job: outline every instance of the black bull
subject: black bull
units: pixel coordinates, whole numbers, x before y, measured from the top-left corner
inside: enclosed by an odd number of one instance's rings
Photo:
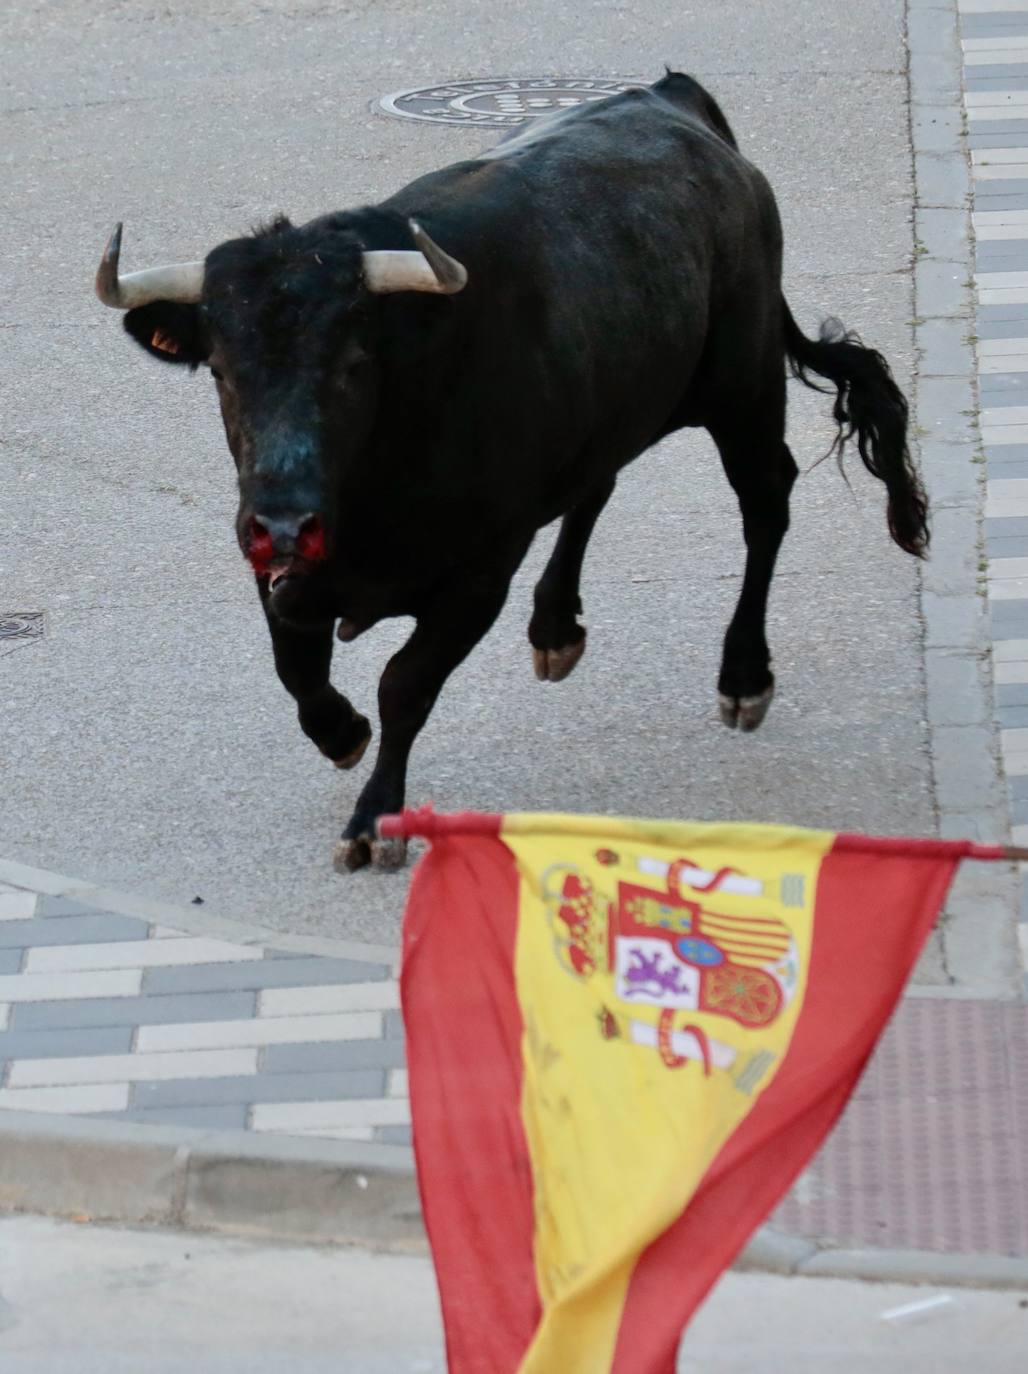
[[[780,290],[782,230],[767,180],[740,153],[716,102],[689,76],[670,74],[651,88],[632,90],[538,123],[481,156],[426,175],[377,207],[327,215],[299,228],[285,220],[213,249],[204,263],[118,278],[116,243],[108,251],[97,282],[102,298],[125,309],[129,334],[156,357],[213,371],[240,488],[238,539],[254,570],[281,681],[296,700],[301,728],[328,758],[344,769],[358,762],[372,736],[369,723],[328,681],[334,628],[345,641],[385,617],[413,615],[417,627],[379,680],[379,756],[336,851],[338,868],[402,862],[401,842],[376,840],[376,819],[403,805],[408,754],[446,679],[493,624],[537,530],[562,517],[558,540],[536,590],[528,633],[538,677],[555,681],[569,673],[585,648],[578,586],[587,542],[622,467],[674,429],[702,425],[712,435],[741,508],[747,555],[742,591],[726,634],[718,686],[724,723],[754,730],[768,709],[774,684],[764,626],[767,597],[797,469],[785,441],[786,375],[820,374],[835,390],[836,449],[852,437],[867,468],[886,485],[891,535],[904,550],[921,555],[927,545],[926,504],[906,443],[907,407],[882,357],[829,321],[816,342],[799,332]],[[382,262],[402,267],[384,286]]]

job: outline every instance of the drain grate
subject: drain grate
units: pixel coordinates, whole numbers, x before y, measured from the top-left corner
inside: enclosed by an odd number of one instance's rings
[[[380,107],[391,115],[425,121],[507,127],[524,124],[534,118],[603,98],[643,84],[637,80],[610,78],[488,78],[458,81],[397,92],[381,99]]]
[[[8,612],[0,611],[0,643],[42,638],[44,634],[45,624],[44,611]]]

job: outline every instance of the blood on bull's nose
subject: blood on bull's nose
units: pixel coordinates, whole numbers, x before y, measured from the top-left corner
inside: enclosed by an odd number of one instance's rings
[[[257,574],[266,573],[275,561],[299,559],[308,562],[320,562],[327,556],[325,529],[319,516],[309,512],[298,515],[290,514],[257,512],[250,518],[246,553],[251,564]]]

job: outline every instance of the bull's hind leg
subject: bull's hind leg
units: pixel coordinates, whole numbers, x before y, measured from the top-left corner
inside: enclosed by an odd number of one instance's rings
[[[331,620],[305,627],[284,623],[270,612],[266,586],[258,584],[268,622],[277,673],[282,683],[296,700],[300,727],[323,754],[342,770],[352,768],[360,761],[371,739],[371,724],[330,683],[329,676],[333,642]]]
[[[789,525],[789,495],[798,470],[784,439],[784,396],[781,403],[751,416],[748,424],[736,421],[710,426],[729,480],[736,493],[741,511],[747,552],[743,584],[736,608],[726,633],[718,685],[721,717],[726,726],[752,732],[763,722],[775,690],[765,629],[767,600],[778,551]]]
[[[596,522],[615,487],[615,479],[611,478],[594,488],[586,498],[565,515],[554,549],[534,592],[534,611],[528,630],[536,676],[540,681],[558,682],[567,677],[585,652],[586,630],[576,619],[582,611],[579,587],[585,552]]]

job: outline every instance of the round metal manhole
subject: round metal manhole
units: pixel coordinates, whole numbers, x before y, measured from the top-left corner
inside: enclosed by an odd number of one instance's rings
[[[0,610],[0,643],[39,638],[43,637],[45,626],[45,619],[43,611],[9,612]]]
[[[391,115],[431,122],[509,127],[523,124],[534,118],[598,100],[642,84],[639,80],[609,78],[548,78],[486,79],[458,81],[397,92],[382,98],[379,106]]]

